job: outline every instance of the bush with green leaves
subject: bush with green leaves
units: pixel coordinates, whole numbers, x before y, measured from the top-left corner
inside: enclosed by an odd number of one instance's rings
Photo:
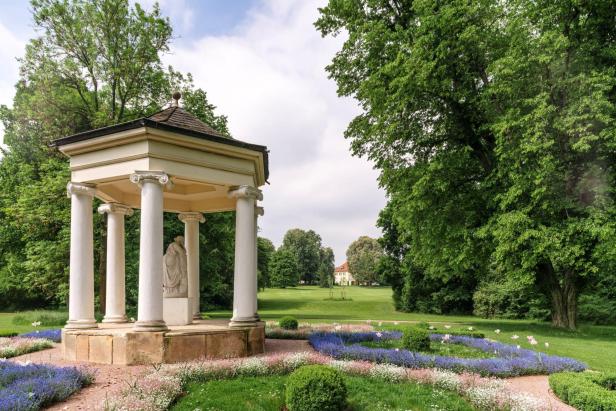
[[[339,411],[345,409],[347,397],[347,388],[342,375],[338,370],[327,366],[319,365],[311,365],[301,367],[292,373],[289,377],[286,386],[285,399],[289,411]]]
[[[415,327],[409,327],[404,329],[402,337],[402,344],[404,348],[410,351],[430,351],[430,342],[429,333],[427,330]]]
[[[299,326],[297,319],[291,316],[284,316],[286,317],[282,317],[279,321],[279,326],[284,329],[289,330],[294,330],[298,329],[298,324]]]
[[[549,375],[549,383],[552,390],[558,397],[566,403],[578,409],[586,411],[597,411],[616,410],[616,373],[603,373],[589,372],[579,373],[568,372]]]

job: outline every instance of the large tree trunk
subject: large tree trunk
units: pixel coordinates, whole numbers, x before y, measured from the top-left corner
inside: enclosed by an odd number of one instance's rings
[[[549,263],[544,263],[539,270],[539,280],[551,302],[552,324],[557,327],[565,328],[575,330],[577,325],[577,311],[578,287],[575,274],[571,270],[558,275],[554,271],[553,266]]]

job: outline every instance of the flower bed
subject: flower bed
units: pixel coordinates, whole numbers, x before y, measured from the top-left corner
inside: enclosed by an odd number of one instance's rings
[[[582,409],[586,411],[597,411],[612,410],[616,409],[616,374],[596,373],[560,373],[554,374],[549,377],[549,383],[552,390],[562,401],[578,409]]]
[[[517,394],[509,390],[503,381],[470,374],[458,375],[452,372],[435,369],[416,371],[388,364],[377,364],[366,361],[346,361],[334,360],[329,357],[313,353],[288,353],[241,359],[210,361],[164,365],[145,376],[138,378],[123,391],[118,393],[103,404],[102,409],[125,410],[166,410],[182,392],[184,385],[194,382],[203,382],[241,377],[251,377],[285,375],[304,365],[322,364],[331,366],[349,375],[370,378],[376,378],[395,383],[407,381],[430,384],[438,388],[454,391],[468,399],[470,403],[480,409],[501,410],[520,410],[531,411],[548,409],[548,405],[543,401],[533,396]]]
[[[63,400],[72,394],[93,381],[93,375],[88,371],[70,367],[65,368],[35,364],[25,364],[5,360],[0,363],[0,410],[20,411],[25,410],[37,410],[52,403]]]
[[[18,336],[22,337],[37,338],[46,339],[56,343],[61,343],[61,329],[49,329],[47,330],[38,330],[27,333],[21,334]]]
[[[22,337],[14,337],[10,338],[0,338],[0,358],[5,359],[53,347],[53,343],[47,339]]]
[[[432,340],[439,340],[448,343],[461,344],[494,354],[494,358],[462,358],[441,356],[409,351],[401,349],[370,348],[357,344],[361,342],[400,338],[400,333],[395,331],[379,333],[313,333],[309,338],[310,343],[316,351],[337,359],[352,360],[363,360],[379,363],[392,364],[414,369],[427,368],[436,368],[460,372],[473,372],[485,376],[509,377],[513,376],[539,374],[549,374],[565,371],[582,371],[587,368],[585,364],[570,358],[549,355],[489,340],[462,336],[454,336],[435,334],[430,335]]]

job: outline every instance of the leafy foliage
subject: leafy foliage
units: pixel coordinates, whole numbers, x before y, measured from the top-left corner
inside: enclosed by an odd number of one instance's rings
[[[286,233],[283,239],[282,247],[292,251],[295,255],[297,260],[299,273],[299,280],[307,284],[314,284],[318,281],[317,274],[319,269],[321,258],[320,259],[321,237],[317,233],[312,230],[305,231],[300,229],[289,229]]]
[[[323,35],[349,34],[327,70],[338,85],[339,95],[356,97],[364,111],[349,124],[346,134],[355,155],[369,157],[380,171],[380,184],[388,191],[389,203],[382,220],[388,257],[383,266],[406,278],[395,282],[397,306],[415,309],[412,299],[420,293],[415,288],[431,282],[457,285],[450,290],[455,294],[471,290],[491,273],[537,287],[549,299],[553,325],[576,328],[578,294],[605,274],[605,249],[614,248],[616,160],[615,86],[616,40],[613,34],[614,9],[601,2],[501,2],[490,0],[441,2],[434,0],[392,2],[383,0],[330,0],[315,25]]]
[[[366,236],[362,236],[352,243],[347,250],[346,256],[349,266],[349,270],[357,282],[370,285],[379,281],[377,275],[379,262],[383,254],[382,249],[378,241]]]
[[[320,256],[320,263],[318,273],[319,286],[324,287],[329,287],[332,283],[333,285],[335,266],[335,258],[333,250],[329,247],[322,247],[319,252]]]
[[[94,128],[122,122],[158,111],[169,100],[172,90],[182,91],[184,108],[225,134],[229,134],[226,117],[217,115],[205,92],[194,87],[191,77],[162,66],[160,56],[167,51],[172,32],[168,19],[162,16],[157,5],[149,13],[127,0],[80,1],[32,0],[33,24],[41,35],[28,43],[25,56],[21,61],[20,76],[12,109],[0,107],[0,118],[5,128],[4,143],[8,146],[0,162],[0,308],[5,309],[65,305],[68,293],[70,202],[66,200],[65,188],[70,176],[67,160],[47,144],[54,139]],[[200,225],[200,264],[202,301],[209,305],[229,307],[232,300],[234,225],[232,212],[209,215],[207,224]],[[139,211],[126,221],[127,301],[129,310],[136,306],[137,296]],[[95,265],[97,287],[104,291],[105,218],[94,212]],[[165,243],[184,231],[183,225],[174,214],[165,214]],[[105,299],[97,297],[102,305]]]
[[[299,268],[296,255],[291,251],[285,248],[281,247],[272,256],[269,263],[269,267],[270,283],[272,287],[276,287],[283,288],[297,286],[299,283]]]
[[[258,261],[257,265],[259,274],[259,282],[258,284],[260,289],[270,286],[269,266],[269,262],[275,250],[273,243],[269,239],[258,237],[257,242]]]
[[[567,372],[550,375],[549,380],[550,387],[554,393],[566,403],[576,408],[591,411],[607,410],[616,408],[616,394],[614,391],[616,384],[616,375],[612,373],[576,373]]]
[[[417,327],[408,327],[404,329],[401,340],[403,348],[412,351],[426,352],[430,351],[430,343],[429,332],[425,329]]]
[[[279,321],[279,327],[280,327],[286,330],[297,330],[299,325],[297,320],[295,317],[289,316],[284,316],[286,317],[282,317]]]
[[[300,368],[292,373],[287,380],[285,397],[287,406],[290,411],[337,411],[342,410],[346,407],[347,393],[347,388],[341,373],[333,368],[321,365],[308,365]]]

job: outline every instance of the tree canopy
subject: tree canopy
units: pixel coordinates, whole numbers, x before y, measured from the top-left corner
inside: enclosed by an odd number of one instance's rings
[[[190,76],[162,66],[161,55],[167,52],[173,29],[156,4],[150,12],[126,0],[81,1],[77,0],[32,0],[33,22],[38,35],[27,44],[25,57],[21,60],[20,75],[12,108],[0,107],[0,118],[5,126],[4,143],[8,146],[0,162],[0,308],[65,305],[68,291],[70,204],[66,197],[66,184],[70,179],[67,159],[48,145],[51,140],[94,128],[125,121],[157,111],[170,100],[172,90],[182,91],[184,108],[228,135],[226,117],[217,115],[205,92],[194,87]],[[233,234],[233,217],[229,212],[208,216],[208,222],[199,227],[203,246],[200,261],[202,299],[206,304],[228,306],[232,298]],[[127,297],[129,309],[136,303],[139,213],[126,221]],[[96,282],[104,286],[105,226],[104,217],[94,213]],[[165,243],[184,231],[183,224],[172,214],[165,216]]]
[[[347,261],[349,266],[349,270],[355,280],[359,283],[370,285],[378,282],[382,282],[378,275],[379,271],[378,269],[380,261],[383,255],[383,251],[381,246],[377,240],[366,236],[361,236],[350,245],[346,253]]]
[[[363,110],[346,128],[353,154],[370,158],[381,172],[379,182],[388,191],[389,203],[382,217],[389,265],[405,278],[397,283],[397,298],[403,298],[402,290],[437,283],[455,285],[447,296],[468,301],[478,283],[494,276],[513,278],[518,282],[539,288],[550,302],[553,324],[575,329],[578,296],[586,287],[615,268],[604,261],[612,259],[615,242],[616,116],[616,54],[615,9],[606,2],[499,1],[485,0],[441,2],[436,0],[330,0],[315,24],[323,35],[348,34],[327,70],[338,85],[338,94],[357,98]]]

